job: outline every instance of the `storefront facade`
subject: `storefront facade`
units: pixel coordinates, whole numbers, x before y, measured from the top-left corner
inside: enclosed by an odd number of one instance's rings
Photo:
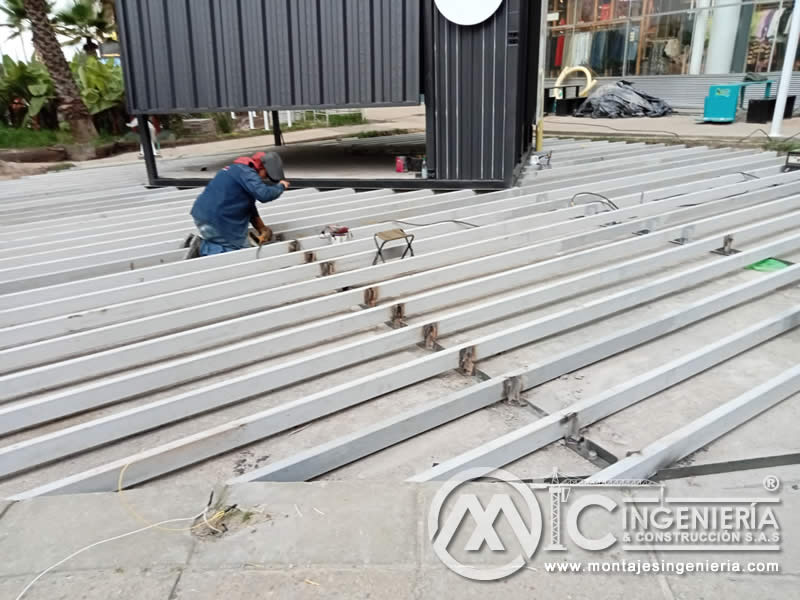
[[[599,77],[624,77],[680,75],[728,75],[752,72],[765,74],[780,70],[783,65],[790,19],[794,4],[791,0],[783,0],[764,2],[748,0],[548,0],[548,35],[547,76],[554,79],[566,66],[590,66]],[[795,71],[800,70],[800,61],[795,60]]]

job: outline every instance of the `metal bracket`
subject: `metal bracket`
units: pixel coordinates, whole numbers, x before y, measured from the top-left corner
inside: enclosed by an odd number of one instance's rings
[[[376,307],[379,297],[379,292],[378,288],[370,287],[372,288],[367,288],[364,292],[364,304],[370,307]]]
[[[740,251],[733,248],[734,237],[728,234],[723,240],[723,246],[716,250],[711,252],[722,256],[729,256],[740,253]]]
[[[684,245],[688,243],[691,243],[694,237],[694,233],[695,229],[694,226],[687,226],[681,233],[681,237],[670,241],[670,243],[678,245]]]
[[[461,349],[459,361],[459,370],[464,374],[470,376],[475,375],[475,363],[477,356],[476,347],[473,346],[462,350]]]
[[[434,350],[437,346],[438,334],[438,323],[433,323],[424,326],[423,328],[424,344],[425,348],[430,350]]]
[[[504,382],[504,394],[507,401],[520,406],[526,403],[522,400],[523,382],[520,376],[507,378]]]
[[[304,255],[304,259],[306,264],[312,263],[316,261],[316,254],[313,252],[306,252]]]
[[[300,242],[297,240],[293,240],[289,242],[288,249],[289,252],[292,253],[300,251],[301,247]]]
[[[391,323],[394,328],[407,327],[407,323],[405,321],[406,314],[405,313],[405,304],[398,304],[392,307],[392,316]]]
[[[560,422],[563,425],[569,425],[568,432],[565,436],[565,438],[575,440],[579,440],[581,436],[577,418],[577,413],[573,412],[569,413],[562,418]]]
[[[335,274],[335,262],[325,262],[320,264],[320,267],[322,276],[329,276]]]

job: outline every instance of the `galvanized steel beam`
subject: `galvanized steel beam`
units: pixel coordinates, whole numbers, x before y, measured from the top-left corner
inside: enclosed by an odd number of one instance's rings
[[[239,402],[300,381],[362,362],[420,341],[420,332],[411,327],[301,358],[212,385],[123,411],[78,425],[26,440],[0,450],[0,476],[8,475],[140,432]],[[504,330],[367,377],[370,383],[377,381],[382,394],[461,366],[463,353],[469,350],[475,360],[481,360],[571,328],[577,327],[723,275],[768,257],[796,249],[800,244],[800,235],[794,235],[638,286]],[[341,391],[342,386],[326,394],[323,407],[319,405],[319,396],[313,396],[275,408],[274,423],[297,425],[297,419],[317,418],[363,401],[351,388],[360,382],[348,384],[347,399],[332,400],[330,394]],[[494,320],[496,314],[508,315],[508,302],[494,302],[492,307],[480,306],[481,322]],[[453,313],[450,323],[457,329],[469,325],[463,313]],[[790,268],[780,272],[795,275],[799,269]]]

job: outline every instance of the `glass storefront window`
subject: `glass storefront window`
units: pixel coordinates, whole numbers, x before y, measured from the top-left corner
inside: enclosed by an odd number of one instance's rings
[[[548,46],[548,75],[555,78],[565,66],[589,65],[599,76],[665,75],[731,73],[779,71],[782,66],[793,5],[791,0],[602,0],[548,0],[549,12],[558,14],[559,20],[550,22]],[[799,61],[794,70],[800,70]]]
[[[596,9],[596,0],[580,0],[579,5],[578,18],[578,22],[581,23],[594,22],[596,19],[595,7]]]
[[[549,21],[550,26],[556,26],[570,24],[574,21],[567,20],[569,19],[568,10],[568,4],[567,0],[549,0],[548,9],[548,14],[553,14],[558,13],[558,19]]]
[[[783,64],[786,52],[788,33],[788,27],[793,6],[789,3],[784,3],[784,14],[781,15],[778,26],[775,31],[773,59],[772,61],[771,70],[775,71],[779,71],[783,68]],[[800,71],[800,49],[798,49],[793,68],[794,71]],[[789,17],[785,16],[788,12]]]
[[[684,74],[688,72],[688,66],[694,20],[694,14],[688,13],[647,16],[641,20],[641,37],[633,70],[628,69],[628,74],[639,75],[667,75]]]

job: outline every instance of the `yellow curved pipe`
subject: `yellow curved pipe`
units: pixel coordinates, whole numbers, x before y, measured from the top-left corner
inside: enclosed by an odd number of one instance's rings
[[[579,97],[587,97],[588,95],[598,83],[591,71],[587,68],[582,66],[576,66],[572,67],[569,67],[563,70],[555,83],[555,87],[559,87],[567,77],[576,72],[579,72],[585,75],[587,82],[586,86],[579,92]]]

